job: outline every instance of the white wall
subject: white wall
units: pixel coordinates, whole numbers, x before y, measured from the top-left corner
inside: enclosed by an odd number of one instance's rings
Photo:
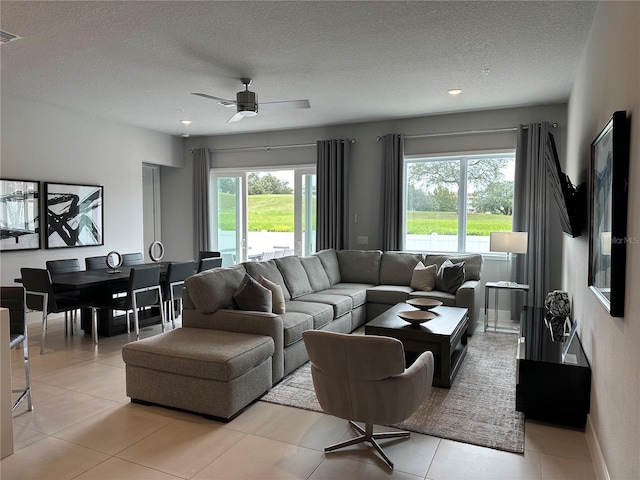
[[[575,319],[579,321],[579,334],[593,370],[590,421],[601,448],[606,467],[611,479],[636,479],[640,477],[640,337],[640,245],[630,243],[627,248],[625,318],[611,318],[587,287],[588,263],[588,238],[564,239],[563,285],[571,295]],[[569,101],[567,149],[567,169],[570,176],[587,180],[591,143],[615,110],[626,110],[631,116],[631,141],[628,210],[628,237],[640,239],[640,81],[640,2],[599,2],[590,36],[581,59],[577,78]]]
[[[104,185],[104,246],[4,252],[0,255],[2,285],[13,284],[13,279],[20,276],[19,267],[44,268],[46,259],[79,258],[82,263],[85,257],[104,254],[111,250],[123,252],[144,251],[148,246],[143,245],[142,204],[142,163],[182,166],[182,138],[161,134],[42,104],[11,97],[3,94],[1,109],[1,142],[0,177],[56,182]]]

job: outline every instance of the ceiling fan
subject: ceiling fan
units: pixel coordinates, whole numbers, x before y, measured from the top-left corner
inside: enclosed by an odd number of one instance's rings
[[[241,91],[236,94],[236,100],[229,100],[203,93],[193,93],[191,94],[218,101],[219,104],[229,108],[236,107],[236,113],[229,119],[227,123],[240,121],[242,118],[250,116],[257,116],[259,106],[261,110],[295,109],[298,108],[311,108],[308,99],[300,100],[270,102],[258,103],[257,93],[248,90],[253,80],[249,78],[241,78],[241,82],[245,86],[245,90]]]

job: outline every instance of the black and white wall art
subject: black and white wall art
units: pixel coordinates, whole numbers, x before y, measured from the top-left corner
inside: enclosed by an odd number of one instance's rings
[[[45,183],[46,213],[46,248],[56,248],[103,245],[103,186],[50,183]]]
[[[0,251],[40,249],[40,181],[0,179]]]

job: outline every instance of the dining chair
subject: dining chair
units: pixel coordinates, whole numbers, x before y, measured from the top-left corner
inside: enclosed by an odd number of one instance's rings
[[[106,263],[106,255],[101,256],[85,257],[85,270],[101,270],[109,268]]]
[[[182,308],[182,287],[186,279],[195,273],[195,261],[191,260],[190,261],[174,262],[169,263],[167,270],[166,279],[164,283],[163,296],[172,325],[172,328],[175,328],[175,302],[179,301],[179,312]]]
[[[78,258],[72,258],[70,259],[50,260],[46,261],[46,269],[52,274],[57,274],[81,271],[81,266]],[[58,293],[63,293],[67,296],[78,296],[80,292],[76,289],[68,288],[63,290],[59,290]],[[65,312],[65,334],[67,326],[69,312]],[[70,312],[73,316],[72,320],[75,322],[76,316],[76,311]]]
[[[42,333],[40,354],[44,353],[46,332],[49,313],[65,313],[83,308],[87,308],[91,305],[78,296],[68,296],[54,292],[51,281],[51,275],[49,271],[45,269],[29,268],[23,267],[21,270],[21,276],[24,287],[26,290],[26,304],[28,309],[42,312]],[[66,324],[68,319],[65,316],[65,334],[67,330]],[[73,326],[71,323],[71,332],[73,335]]]
[[[128,253],[122,255],[122,266],[131,266],[144,264],[144,255],[140,252],[135,253]]]
[[[24,287],[1,286],[0,289],[0,306],[8,309],[10,318],[10,350],[22,346],[23,352],[23,358],[25,373],[25,384],[24,388],[20,388],[12,389],[12,393],[20,394],[13,404],[12,411],[26,398],[28,403],[28,411],[33,410],[30,375],[30,365],[26,319],[26,297]]]
[[[198,262],[203,259],[206,258],[212,258],[221,257],[221,252],[217,251],[199,251],[199,255]]]
[[[114,297],[106,301],[92,305],[92,334],[95,345],[98,343],[97,321],[98,309],[117,310],[126,312],[127,318],[127,325],[129,325],[129,312],[132,312],[136,337],[137,341],[139,338],[139,309],[151,306],[158,306],[160,311],[162,331],[165,332],[165,319],[162,296],[162,290],[160,284],[160,265],[150,265],[148,266],[134,267],[130,269],[127,291],[126,295],[121,297]]]
[[[199,273],[203,271],[212,269],[217,268],[222,266],[222,257],[211,257],[209,258],[204,258],[199,261],[198,268],[197,272]]]
[[[81,271],[79,259],[75,258],[70,259],[52,260],[46,261],[46,269],[52,274],[72,272]]]

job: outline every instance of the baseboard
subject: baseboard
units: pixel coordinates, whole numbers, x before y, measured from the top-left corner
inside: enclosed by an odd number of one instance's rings
[[[599,442],[592,424],[590,414],[587,417],[587,423],[585,432],[586,438],[597,480],[612,480],[608,472]]]

